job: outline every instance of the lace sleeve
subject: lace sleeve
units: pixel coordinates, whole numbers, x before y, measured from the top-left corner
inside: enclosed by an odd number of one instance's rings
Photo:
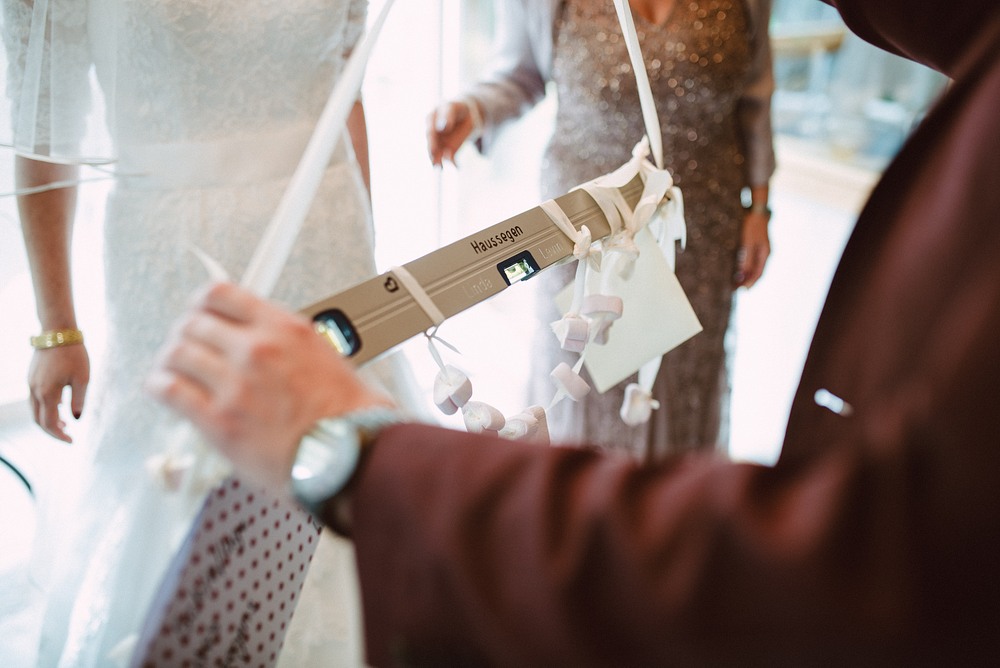
[[[752,12],[752,51],[747,84],[737,105],[737,118],[746,153],[746,185],[752,187],[767,184],[775,169],[775,159],[772,130],[771,100],[775,87],[771,47],[768,30],[772,4],[772,0],[758,0],[748,4]]]
[[[18,153],[67,162],[103,162],[109,160],[108,140],[100,138],[90,129],[100,124],[89,121],[89,116],[94,109],[96,78],[93,73],[88,25],[88,2],[81,0],[3,0],[2,31],[7,61],[3,69],[8,117],[2,127],[10,134],[8,142]]]

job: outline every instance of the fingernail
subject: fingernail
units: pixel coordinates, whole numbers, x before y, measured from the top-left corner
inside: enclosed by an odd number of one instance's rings
[[[80,411],[73,411],[73,415],[75,419],[79,420],[81,418],[82,412]]]

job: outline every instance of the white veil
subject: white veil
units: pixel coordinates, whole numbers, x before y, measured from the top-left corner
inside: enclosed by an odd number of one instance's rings
[[[0,103],[0,145],[18,154],[50,162],[94,166],[105,165],[114,161],[112,145],[113,102],[116,74],[113,24],[116,16],[114,0],[1,0],[3,9],[0,25],[4,42],[2,76],[4,80],[4,94]],[[2,190],[9,194],[11,190],[5,182]]]

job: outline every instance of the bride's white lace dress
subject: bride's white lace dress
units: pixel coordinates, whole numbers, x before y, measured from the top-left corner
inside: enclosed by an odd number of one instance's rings
[[[241,276],[298,160],[349,51],[365,28],[366,0],[74,0],[60,18],[58,38],[85,63],[93,62],[108,100],[107,116],[118,160],[116,185],[107,204],[105,249],[108,325],[106,364],[96,370],[86,406],[91,427],[84,443],[93,453],[82,495],[44,546],[51,592],[41,646],[41,664],[80,667],[113,665],[108,653],[137,630],[177,533],[179,513],[144,471],[145,460],[163,446],[157,437],[173,419],[144,395],[140,383],[168,328],[207,273],[190,248],[197,247],[220,262],[234,278]],[[352,152],[341,150],[332,163],[273,297],[291,306],[303,306],[374,273],[369,203]],[[359,619],[350,546],[330,537],[321,542],[280,660],[287,666],[352,665],[360,661]],[[26,31],[35,0],[4,0],[8,46],[16,80],[18,21]],[[375,369],[390,386],[400,381],[392,361]],[[59,76],[79,76],[68,67]]]

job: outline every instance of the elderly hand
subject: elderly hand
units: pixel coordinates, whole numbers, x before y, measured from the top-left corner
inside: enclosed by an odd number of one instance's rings
[[[388,399],[370,389],[356,374],[350,364],[316,333],[310,322],[231,284],[221,283],[210,286],[197,299],[191,310],[181,319],[160,354],[146,385],[150,394],[191,420],[248,480],[273,489],[286,486],[299,440],[319,419],[375,405],[391,405]]]

